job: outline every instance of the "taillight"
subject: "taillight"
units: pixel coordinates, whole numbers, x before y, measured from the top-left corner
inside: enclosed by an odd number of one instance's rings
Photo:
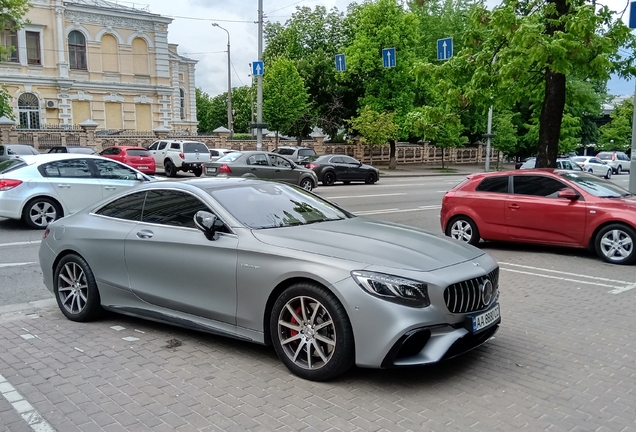
[[[223,163],[220,167],[218,172],[221,173],[230,173],[232,172],[230,168],[227,164]]]
[[[616,159],[616,154],[613,153],[612,156],[612,161],[615,161]]]
[[[318,165],[310,163],[308,163],[304,166],[309,169],[314,169],[318,168]]]
[[[184,153],[180,153],[179,156],[181,159],[185,159]]]
[[[0,180],[0,191],[7,191],[16,187],[23,183],[21,180],[1,179]]]
[[[50,233],[50,229],[48,228],[46,228],[43,234],[43,239],[46,239]]]

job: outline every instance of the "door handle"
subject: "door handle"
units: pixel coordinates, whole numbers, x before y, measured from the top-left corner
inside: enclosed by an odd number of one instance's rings
[[[147,230],[143,230],[136,233],[136,236],[141,239],[149,239],[153,237],[154,235],[155,234],[151,231]]]
[[[58,186],[59,188],[68,189],[71,187],[70,184],[58,184]]]
[[[258,170],[255,168],[251,168],[252,173],[253,172],[256,172]]]
[[[507,207],[511,208],[509,209],[516,210],[520,208],[520,206],[516,204],[512,204]]]
[[[276,173],[280,173],[282,171],[280,169],[276,169],[275,171]]]
[[[107,190],[116,190],[116,187],[112,186],[105,186],[104,189]]]

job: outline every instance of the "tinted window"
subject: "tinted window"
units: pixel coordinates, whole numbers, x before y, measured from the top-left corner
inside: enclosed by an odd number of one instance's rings
[[[513,190],[515,194],[528,195],[546,197],[556,197],[559,191],[567,187],[565,184],[555,179],[544,176],[513,176]]]
[[[133,156],[151,156],[151,155],[147,150],[141,149],[127,149],[126,152],[128,155]]]
[[[496,177],[489,177],[484,179],[476,188],[477,191],[487,192],[502,193],[508,193],[508,176],[498,176]]]
[[[331,163],[343,163],[343,161],[342,157],[338,156],[332,158],[328,161]]]
[[[312,156],[316,154],[314,150],[312,149],[302,149],[300,150],[299,151],[299,155],[303,157],[310,156]]]
[[[5,151],[5,150],[4,146],[0,146],[0,156],[4,155]]]
[[[219,151],[211,149],[210,152],[211,156],[219,156]]]
[[[178,143],[173,143],[170,145],[170,149],[175,150],[180,150],[180,144]]]
[[[154,143],[148,147],[148,150],[156,150],[158,146],[158,142],[156,142]]]
[[[106,205],[97,211],[96,213],[104,216],[135,221],[140,221],[146,192],[137,192],[118,199]]]
[[[167,147],[167,142],[161,142],[159,145],[158,149],[161,150],[165,149],[166,145]]]
[[[359,164],[359,162],[353,158],[347,156],[343,156],[342,159],[344,163],[351,164]]]
[[[197,152],[202,153],[208,153],[209,151],[208,147],[205,144],[197,142],[187,142],[183,144],[184,150],[183,148],[184,153],[193,153]]]
[[[207,191],[239,221],[246,226],[255,229],[274,228],[345,219],[348,215],[333,205],[306,191],[291,187],[274,183],[263,183],[246,186],[240,186],[221,189],[214,189]]]
[[[189,194],[180,191],[160,190],[148,192],[143,212],[142,219],[143,222],[182,227],[195,228],[194,219],[194,215],[201,210],[210,212],[210,210],[204,203],[197,198]]]
[[[279,148],[273,151],[282,155],[293,155],[295,150],[294,149],[284,148]]]
[[[96,166],[98,171],[99,177],[108,179],[123,180],[137,180],[137,172],[131,169],[126,166],[113,161],[105,160],[93,160]]]
[[[88,178],[92,177],[89,166],[88,161],[84,159],[72,159],[66,160],[56,161],[42,165],[38,169],[43,176],[48,177],[73,178]]]

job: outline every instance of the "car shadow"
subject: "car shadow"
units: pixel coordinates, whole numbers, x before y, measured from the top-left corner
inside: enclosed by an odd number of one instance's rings
[[[481,241],[477,246],[484,251],[493,250],[523,252],[527,252],[545,254],[552,254],[568,256],[581,258],[598,259],[597,255],[592,251],[588,249],[580,248],[545,245],[489,241]]]

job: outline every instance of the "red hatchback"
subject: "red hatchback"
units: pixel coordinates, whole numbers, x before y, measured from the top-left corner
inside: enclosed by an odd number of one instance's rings
[[[447,236],[475,245],[480,239],[502,241],[522,242],[588,248],[594,251],[606,262],[618,264],[629,264],[636,261],[636,197],[610,181],[586,173],[549,169],[536,169],[480,174],[472,175],[445,194],[442,202],[441,217],[442,228]]]
[[[134,168],[146,174],[153,175],[156,169],[154,159],[150,152],[142,147],[126,146],[113,146],[105,149],[101,152],[99,154],[104,157],[116,160]]]

